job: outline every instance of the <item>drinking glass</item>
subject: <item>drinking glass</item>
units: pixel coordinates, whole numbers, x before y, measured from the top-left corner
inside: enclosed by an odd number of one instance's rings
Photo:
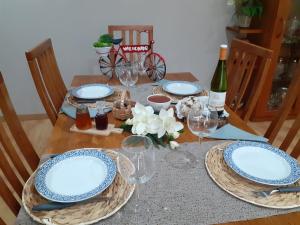
[[[90,117],[89,111],[87,106],[83,104],[80,105],[80,106],[76,108],[76,117],[75,124],[78,129],[83,130],[90,129],[92,126],[92,121]]]
[[[134,63],[126,62],[121,68],[120,74],[119,75],[119,79],[122,84],[126,87],[128,88],[133,86],[137,83],[138,79],[138,69],[136,65]]]
[[[152,178],[155,173],[155,153],[151,139],[145,136],[133,135],[126,138],[122,141],[120,153],[117,159],[118,170],[121,175],[128,183],[136,185],[136,204],[133,210],[136,214],[138,212],[139,206],[140,195],[139,190],[139,185],[148,182]]]
[[[218,114],[216,110],[212,110],[207,107],[206,105],[202,105],[199,109],[190,111],[188,115],[187,121],[188,127],[193,134],[198,136],[200,145],[201,145],[202,139],[212,133],[217,129],[218,123]]]

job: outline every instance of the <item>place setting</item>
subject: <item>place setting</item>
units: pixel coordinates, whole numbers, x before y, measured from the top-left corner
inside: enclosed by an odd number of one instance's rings
[[[79,86],[80,87],[73,88],[66,94],[65,100],[61,108],[61,111],[70,117],[75,119],[76,115],[76,110],[80,105],[84,105],[88,107],[91,117],[95,117],[97,110],[97,103],[101,103],[105,104],[105,111],[110,112],[113,106],[113,102],[114,102],[120,99],[122,95],[126,94],[127,95],[131,95],[123,89],[119,87],[113,87],[105,84],[95,83],[87,84]]]
[[[197,82],[181,81],[180,80],[176,81],[172,81],[163,79],[163,80],[159,81],[154,84],[153,85],[153,94],[159,94],[167,96],[171,98],[172,102],[176,104],[178,101],[188,96],[208,96],[208,92]]]
[[[130,160],[122,153],[109,150],[89,148],[79,149],[66,152],[53,157],[44,162],[31,176],[25,185],[22,195],[22,202],[25,209],[29,216],[34,220],[40,223],[47,224],[72,224],[76,223],[85,224],[95,223],[112,215],[125,205],[132,195],[135,189],[135,185],[129,182],[118,172],[117,163],[118,157],[122,157],[122,170],[133,171],[134,167]]]
[[[300,206],[300,200],[299,196],[300,188],[300,167],[299,163],[285,152],[265,142],[253,141],[238,141],[234,142],[230,141],[213,147],[206,153],[205,164],[209,175],[216,184],[222,189],[232,195],[244,201],[260,206],[269,208],[286,209],[296,208]]]

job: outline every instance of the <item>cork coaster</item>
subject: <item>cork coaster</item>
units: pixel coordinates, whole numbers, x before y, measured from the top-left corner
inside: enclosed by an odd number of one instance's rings
[[[31,210],[32,206],[38,204],[45,203],[48,201],[39,195],[35,189],[34,185],[35,171],[25,184],[22,195],[22,202],[25,210],[33,220],[43,224],[80,224],[82,225],[91,224],[107,218],[117,212],[121,207],[125,205],[132,195],[136,186],[126,182],[118,172],[113,182],[105,191],[100,194],[100,196],[110,196],[106,199],[102,198],[97,199],[97,196],[91,199],[82,202],[67,208],[56,210],[35,212]],[[119,153],[109,150],[102,150],[106,153],[116,162]],[[132,169],[133,165],[128,158],[128,169]]]
[[[180,100],[188,96],[184,96],[174,95],[164,91],[162,87],[161,86],[157,86],[153,88],[153,94],[161,94],[167,96],[171,99],[173,103],[177,103]],[[208,96],[208,91],[204,90],[199,93],[199,94],[193,96]]]
[[[223,158],[223,149],[232,142],[226,142],[226,143],[212,147],[207,153],[205,159],[205,163],[208,173],[214,182],[221,188],[225,191],[234,196],[242,200],[256,205],[265,207],[269,208],[286,209],[295,208],[300,206],[300,192],[288,193],[276,193],[267,197],[258,197],[252,192],[257,191],[269,190],[276,187],[264,185],[259,184],[246,179],[242,177],[235,173],[232,169],[228,167]],[[294,185],[300,185],[299,181]]]

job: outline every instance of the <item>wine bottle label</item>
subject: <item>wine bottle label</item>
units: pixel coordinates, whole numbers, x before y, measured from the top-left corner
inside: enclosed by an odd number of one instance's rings
[[[210,91],[209,96],[209,100],[208,104],[210,108],[213,108],[217,110],[217,111],[221,111],[224,110],[225,99],[226,97],[226,92],[216,92]]]

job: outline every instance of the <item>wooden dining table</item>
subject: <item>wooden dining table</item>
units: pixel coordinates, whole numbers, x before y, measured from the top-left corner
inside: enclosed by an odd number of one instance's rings
[[[100,136],[85,134],[70,132],[70,128],[75,122],[75,120],[63,114],[59,114],[58,118],[53,129],[49,140],[46,147],[45,153],[56,154],[65,152],[69,150],[86,147],[107,148],[120,148],[123,139],[130,134],[126,132],[119,134],[112,134],[108,136]],[[257,225],[261,224],[284,225],[289,225],[300,224],[300,212],[292,213],[244,221],[223,223],[229,225]],[[120,85],[119,81],[116,79],[109,80],[105,77],[101,75],[75,75],[70,86],[75,87],[85,84],[94,83],[105,83],[111,85]],[[226,110],[230,114],[229,119],[229,123],[244,130],[255,134],[255,131],[248,126],[244,121],[240,119],[238,115],[227,107]],[[168,80],[174,80],[197,81],[197,78],[192,74],[188,72],[182,72],[180,73],[168,73],[165,78]],[[198,141],[198,138],[190,132],[185,122],[184,133],[177,139],[179,143],[190,142]],[[120,126],[122,122],[113,118],[112,113],[109,113],[108,117],[109,119],[109,123],[115,124],[116,127]],[[141,76],[138,81],[137,85],[151,82],[149,78],[145,76]],[[206,141],[210,141],[208,138]]]

